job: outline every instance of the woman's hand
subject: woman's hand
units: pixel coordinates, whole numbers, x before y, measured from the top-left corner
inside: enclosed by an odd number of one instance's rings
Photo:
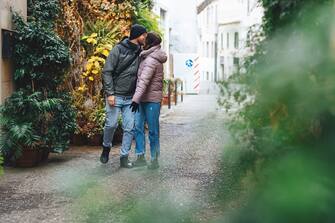
[[[132,102],[131,106],[130,104],[130,108],[132,109],[132,112],[139,112],[139,104],[135,102]]]

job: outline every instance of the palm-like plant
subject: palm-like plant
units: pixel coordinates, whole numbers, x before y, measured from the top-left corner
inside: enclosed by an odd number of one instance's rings
[[[15,159],[19,157],[23,149],[32,149],[37,148],[47,143],[43,136],[47,135],[48,124],[50,121],[49,115],[56,107],[60,100],[46,97],[40,92],[35,92],[31,94],[22,90],[19,90],[6,100],[4,104],[0,108],[0,124],[1,128],[0,143],[0,151],[6,158]]]

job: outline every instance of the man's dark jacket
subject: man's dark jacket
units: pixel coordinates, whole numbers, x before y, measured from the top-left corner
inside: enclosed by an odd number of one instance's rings
[[[104,68],[102,72],[102,77],[105,94],[107,96],[115,95],[116,96],[133,96],[136,88],[137,74],[140,61],[138,56],[141,48],[137,45],[131,42],[126,38],[114,47],[111,51],[106,61]],[[122,69],[129,61],[133,59],[137,54],[137,58],[128,67],[122,70]]]

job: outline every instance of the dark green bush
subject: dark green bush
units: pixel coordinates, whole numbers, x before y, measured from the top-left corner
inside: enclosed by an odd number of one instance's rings
[[[75,111],[71,104],[71,99],[68,93],[63,90],[65,75],[70,65],[70,61],[69,50],[67,46],[57,35],[54,30],[56,21],[59,11],[59,1],[55,0],[50,1],[30,0],[28,3],[28,17],[26,23],[17,13],[13,12],[13,21],[16,31],[15,40],[14,61],[15,65],[14,80],[17,88],[15,93],[10,97],[6,101],[1,107],[1,121],[2,131],[0,143],[0,151],[4,154],[6,158],[13,159],[17,158],[22,150],[26,148],[40,148],[47,149],[54,152],[62,152],[68,148],[70,136],[74,131],[76,126],[75,119]]]

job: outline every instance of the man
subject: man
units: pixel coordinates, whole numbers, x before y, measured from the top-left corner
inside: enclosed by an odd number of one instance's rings
[[[141,50],[141,46],[144,45],[147,33],[145,27],[138,25],[133,25],[130,33],[130,37],[123,40],[112,49],[106,61],[102,74],[104,89],[106,97],[106,120],[104,129],[103,144],[103,149],[100,160],[104,164],[108,162],[114,133],[118,125],[118,119],[120,111],[122,115],[122,127],[124,132],[123,136],[122,145],[120,151],[120,164],[121,168],[131,168],[133,164],[129,161],[128,156],[134,135],[134,114],[130,106],[132,102],[132,97],[135,91],[137,79],[137,74],[139,66],[139,55]]]

